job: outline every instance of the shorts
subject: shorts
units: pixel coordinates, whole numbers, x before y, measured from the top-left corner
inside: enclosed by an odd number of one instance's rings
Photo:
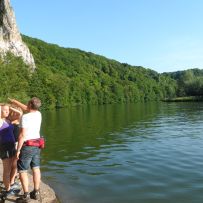
[[[15,147],[15,143],[4,143],[6,144],[2,144],[0,147],[0,157],[2,160],[7,158],[11,158],[15,156],[16,151]]]
[[[41,151],[39,147],[31,146],[23,146],[20,153],[19,160],[17,162],[17,167],[19,172],[27,172],[27,171],[30,167],[31,169],[35,168],[39,168],[40,166],[40,151]]]

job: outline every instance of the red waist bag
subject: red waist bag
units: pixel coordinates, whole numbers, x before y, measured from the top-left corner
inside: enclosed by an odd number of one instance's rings
[[[25,141],[23,145],[26,146],[34,146],[38,147],[42,149],[45,148],[45,139],[43,137],[36,139],[32,139]]]

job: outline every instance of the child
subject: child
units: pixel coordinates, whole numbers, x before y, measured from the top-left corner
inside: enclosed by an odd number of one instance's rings
[[[15,140],[15,148],[17,148],[19,133],[20,127],[19,129],[20,120],[22,116],[23,112],[21,108],[13,105],[11,105],[10,108],[10,113],[8,117],[8,118],[13,125],[13,132]],[[17,177],[17,159],[14,159],[13,162],[12,168],[12,172],[14,173],[11,177],[10,184],[12,189],[18,191],[20,189],[20,185],[17,181],[16,183],[15,180]]]
[[[13,190],[11,187],[11,180],[15,174],[14,170],[12,166],[13,162],[15,158],[16,149],[15,148],[15,139],[13,133],[13,126],[9,120],[7,119],[9,115],[10,111],[9,105],[7,104],[0,104],[0,158],[2,159],[3,167],[3,182],[6,190],[4,196],[6,197],[9,195],[14,195]]]
[[[14,130],[13,130],[16,143],[16,147],[17,145],[19,133],[19,131],[20,127],[19,129],[20,120],[23,114],[23,112],[21,108],[13,105],[11,106],[10,107],[10,113],[8,118],[13,125],[14,126]]]

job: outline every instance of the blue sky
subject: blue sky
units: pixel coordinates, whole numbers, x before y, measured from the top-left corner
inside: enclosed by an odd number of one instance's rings
[[[152,69],[160,73],[195,68],[203,69],[203,28],[202,24],[203,16],[203,0],[104,0],[10,0],[15,13],[19,30],[23,34],[65,47],[69,48],[78,48],[85,51],[89,51],[123,63],[141,66]]]

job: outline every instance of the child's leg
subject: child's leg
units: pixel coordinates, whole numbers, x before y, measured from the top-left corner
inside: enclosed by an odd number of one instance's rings
[[[2,160],[3,166],[3,181],[6,191],[9,191],[10,189],[10,177],[12,165],[12,158],[7,158]]]
[[[17,173],[17,160],[14,156],[12,159],[12,164],[10,176],[10,183],[11,185],[14,184]]]

